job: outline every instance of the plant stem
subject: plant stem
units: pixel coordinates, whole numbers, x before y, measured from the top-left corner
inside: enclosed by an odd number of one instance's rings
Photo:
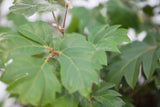
[[[66,9],[64,18],[63,25],[62,30],[63,28],[63,32],[62,32],[64,36],[64,31],[65,27],[66,19],[68,11],[69,3],[66,3]]]
[[[67,1],[66,5],[66,9],[64,18],[63,22],[63,26],[61,27],[60,27],[58,22],[53,11],[52,12],[53,17],[56,24],[57,28],[58,29],[61,34],[62,32],[63,37],[64,36],[64,32],[66,20],[67,15],[68,11],[69,3]]]
[[[47,62],[53,55],[59,55],[60,52],[59,51],[55,51],[51,48],[47,46],[45,48],[49,50],[50,52],[51,50],[51,54],[49,54],[49,55],[46,59]]]
[[[59,24],[57,20],[53,11],[52,10],[52,14],[55,22],[57,26],[57,28],[59,28]]]
[[[55,22],[58,30],[59,30],[60,33],[62,33],[62,35],[65,35],[61,32],[64,32],[62,28],[60,27],[58,22],[53,11],[52,10],[52,14]]]

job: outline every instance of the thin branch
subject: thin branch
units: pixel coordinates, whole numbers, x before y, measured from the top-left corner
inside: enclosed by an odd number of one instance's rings
[[[69,6],[69,2],[67,2],[66,5],[66,9],[64,18],[63,22],[63,26],[61,27],[60,27],[58,22],[53,11],[52,12],[53,17],[56,24],[57,28],[59,31],[60,32],[61,32],[64,37],[64,32],[66,20],[67,15]]]
[[[59,29],[59,32],[63,33],[61,34],[64,35],[63,32],[64,32],[62,28],[60,27],[58,22],[53,11],[52,10],[52,14],[57,27],[58,31]]]
[[[63,25],[62,30],[63,28],[63,32],[62,32],[64,36],[64,31],[65,27],[66,19],[68,11],[69,3],[66,3],[66,9],[64,18]]]
[[[53,11],[52,12],[53,17],[58,29],[59,29],[59,24],[57,20]]]

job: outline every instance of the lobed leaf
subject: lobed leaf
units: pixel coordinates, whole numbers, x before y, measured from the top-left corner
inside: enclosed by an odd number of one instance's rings
[[[149,79],[150,79],[153,74],[154,71],[157,65],[158,58],[158,53],[159,46],[153,45],[149,45],[145,43],[139,42],[133,42],[133,43],[126,46],[121,49],[123,54],[122,55],[122,60],[119,61],[115,63],[110,66],[111,71],[108,74],[106,78],[106,80],[114,83],[118,86],[119,83],[123,75],[125,78],[130,87],[133,88],[135,87],[138,77],[139,73],[140,65],[141,63],[144,71],[144,73],[148,80]]]
[[[82,102],[81,106],[82,104],[82,107],[87,107],[91,106],[96,107],[123,107],[121,106],[125,104],[121,98],[118,97],[121,96],[119,93],[113,90],[109,89],[110,88],[114,87],[114,84],[110,83],[103,82],[101,83],[95,87],[91,97],[90,96],[90,101],[85,100],[87,99],[82,99],[81,103]]]
[[[118,97],[121,96],[119,93],[113,90],[107,89],[113,87],[113,84],[109,83],[102,82],[100,85],[102,85],[98,88],[97,89],[93,95],[93,97],[96,101],[100,103],[106,107],[123,107],[121,106],[125,104],[122,99]]]
[[[107,57],[105,52],[103,51],[96,51],[94,52],[93,61],[94,67],[98,70],[102,68],[102,65],[107,65]]]
[[[37,54],[43,52],[43,51],[45,48],[46,47],[42,46],[39,44],[29,40],[30,39],[26,38],[18,33],[5,33],[1,35],[0,36],[1,39],[0,44],[0,59],[2,62],[6,61],[15,56],[19,56],[30,55]]]
[[[79,91],[82,96],[88,97],[88,96],[91,91],[92,83],[98,83],[98,74],[96,73],[92,62],[92,58],[94,53],[94,48],[84,39],[86,38],[80,35],[74,34],[70,36],[66,36],[59,46],[60,55],[59,56],[61,67],[61,77],[63,85],[67,88],[70,93],[72,93],[76,91]]]
[[[109,27],[107,26],[109,25],[104,25],[106,26],[100,26],[93,28],[95,29],[90,30],[90,33],[88,37],[88,40],[94,44],[96,48],[96,50],[107,51],[119,52],[118,47],[117,49],[117,45],[121,45],[124,42],[130,42],[130,41],[127,35],[125,34],[127,34],[127,30],[123,29],[119,28],[121,29],[117,29],[121,26],[117,25]]]
[[[61,86],[53,72],[50,67],[48,63],[45,61],[44,60],[26,56],[21,56],[17,57],[14,57],[13,59],[13,63],[8,65],[6,68],[6,70],[3,74],[1,78],[2,81],[9,84],[9,86],[7,89],[10,93],[14,94],[18,94],[23,105],[24,104],[31,104],[36,106],[39,105],[45,105],[54,101],[56,92],[61,92]]]
[[[51,30],[51,29],[47,23],[40,21],[36,22],[31,22],[26,24],[19,27],[18,30],[20,33],[33,40],[43,45],[49,45],[52,41],[53,34]]]

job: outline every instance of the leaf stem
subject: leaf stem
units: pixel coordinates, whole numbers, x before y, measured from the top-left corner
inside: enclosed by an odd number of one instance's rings
[[[93,96],[89,96],[91,97],[87,100],[91,102],[93,100],[91,99],[95,97]]]
[[[55,16],[54,11],[52,11],[52,14],[55,22],[58,30],[59,30],[60,34],[61,32],[64,37],[63,31],[64,33],[64,30],[60,27],[58,22]]]
[[[61,26],[63,27],[59,26],[59,24],[55,16],[54,11],[52,11],[52,14],[55,22],[58,30],[59,30],[60,34],[61,32],[64,37],[64,32],[66,20],[67,15],[69,6],[69,2],[67,2],[66,5],[66,9],[64,18],[63,22],[63,26]]]
[[[59,55],[60,52],[59,51],[55,51],[51,48],[47,46],[44,47],[49,50],[50,52],[51,50],[51,52],[47,58],[46,59],[47,62],[53,55]]]
[[[64,18],[63,25],[62,29],[66,29],[65,28],[66,18],[67,16],[69,4],[67,1],[66,5],[66,9]],[[62,34],[63,33],[64,36],[64,30],[63,30]]]

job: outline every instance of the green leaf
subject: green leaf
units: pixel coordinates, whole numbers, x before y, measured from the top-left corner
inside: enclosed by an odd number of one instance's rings
[[[155,80],[155,84],[158,85],[160,85],[160,77],[157,77]]]
[[[95,92],[94,90],[93,96],[92,94],[94,100],[92,100],[92,103],[95,99],[95,101],[101,104],[101,106],[96,106],[99,107],[123,107],[121,106],[125,104],[122,99],[118,97],[121,96],[118,92],[115,91],[108,88],[111,88],[115,85],[113,84],[104,82],[103,81],[100,85],[95,87]]]
[[[52,3],[56,1],[54,0],[45,0],[48,1],[50,3]]]
[[[123,107],[133,107],[135,106],[131,103],[127,102],[124,106],[123,104]]]
[[[154,11],[154,7],[150,6],[151,5],[145,5],[147,6],[143,7],[143,11],[146,15],[151,16],[155,15],[154,14],[153,9]]]
[[[102,68],[102,65],[107,65],[107,57],[105,52],[103,51],[95,51],[93,58],[93,62],[96,69],[98,70]]]
[[[76,7],[71,10],[72,16],[76,18],[77,20],[78,18],[79,31],[83,33],[84,33],[84,29],[85,27],[92,28],[99,25],[107,23],[106,22],[106,21],[104,17],[101,13],[102,12],[100,12],[103,7],[104,6],[100,5],[99,6],[94,8],[90,10],[86,8],[82,7]],[[80,11],[82,12],[77,12]],[[73,24],[72,22],[71,24]]]
[[[109,90],[108,91],[104,91],[106,92],[100,94],[96,96],[94,96],[94,98],[97,102],[101,103],[107,107],[122,107],[122,105],[126,104],[122,101],[124,100],[122,100],[118,97],[117,96],[121,95],[115,91]]]
[[[104,82],[102,82],[94,88],[93,93],[99,93],[111,88],[113,88],[115,85],[112,83]]]
[[[1,78],[2,81],[9,84],[9,86],[7,89],[10,93],[15,94],[19,94],[19,97],[23,105],[24,104],[31,104],[35,106],[41,105],[45,105],[54,101],[56,92],[60,92],[61,90],[61,86],[53,72],[50,67],[48,63],[45,61],[44,60],[26,56],[18,56],[20,57],[15,57],[14,56],[13,61],[11,64],[7,65],[6,70],[3,74]]]
[[[81,31],[83,34],[85,26],[87,26],[87,24],[89,21],[89,10],[85,9],[87,8],[81,7],[75,7],[77,8],[73,8],[71,11],[72,15],[72,17],[74,17],[79,20],[79,24],[78,22],[79,26],[80,33]],[[77,11],[81,11],[82,12],[77,12]],[[72,23],[71,22],[71,24],[72,24]]]
[[[125,96],[120,97],[124,100],[122,101],[125,101],[126,104],[121,107],[134,107],[133,103],[132,105],[133,99],[131,97],[127,96],[123,95]]]
[[[110,66],[110,70],[111,70],[108,74],[106,78],[106,80],[114,83],[118,86],[123,75],[125,78],[130,87],[133,88],[135,87],[138,77],[140,65],[142,63],[143,68],[145,76],[148,78],[146,79],[150,79],[153,74],[154,70],[155,70],[158,59],[159,59],[157,53],[159,48],[158,44],[150,45],[145,43],[139,42],[134,42],[130,44],[129,44],[121,49],[123,54],[122,55],[122,59],[119,61],[115,63],[114,63]]]
[[[120,28],[119,30],[118,27],[119,29],[119,25],[115,25],[115,26],[108,27],[108,25],[104,25],[106,26],[100,26],[93,28],[95,29],[90,30],[90,33],[88,37],[88,40],[94,44],[96,48],[96,50],[103,51],[108,51],[119,52],[119,48],[118,50],[117,45],[121,45],[124,42],[130,42],[130,41],[127,35],[126,36],[127,30],[123,29]]]
[[[79,21],[76,16],[72,16],[72,19],[70,24],[68,28],[67,27],[67,31],[68,33],[77,32],[79,31],[78,27],[79,23]]]
[[[27,23],[28,22],[26,18],[23,16],[18,14],[10,13],[7,15],[8,20],[13,21],[13,22],[15,26],[14,27],[16,26],[17,27]]]
[[[102,26],[103,25],[99,26],[98,26],[92,29],[90,29],[90,33],[88,37],[88,41],[94,44],[94,46],[96,49],[93,60],[93,62],[95,62],[94,66],[98,69],[99,69],[103,66],[101,65],[107,65],[107,58],[105,52],[106,51],[108,51],[119,52],[119,48],[118,50],[117,45],[121,45],[124,42],[130,42],[130,41],[126,34],[127,31],[124,29],[118,29],[119,27],[119,25],[115,25],[115,26],[108,27],[108,25]]]
[[[23,15],[30,16],[34,14],[35,12],[39,12],[46,11],[44,12],[49,11],[54,11],[58,8],[60,8],[60,6],[56,4],[43,3],[43,4],[38,3],[33,0],[22,0],[19,2],[15,2],[15,5],[11,7],[10,6],[10,11],[17,14],[22,14]]]
[[[14,4],[15,4],[19,1],[18,0],[14,0],[13,3]]]
[[[66,95],[64,96],[59,98],[58,97],[54,103],[54,107],[78,107],[78,102],[79,104],[78,98],[77,100],[76,96],[72,95]],[[52,105],[52,107],[53,107],[53,106]]]
[[[95,50],[94,49],[85,39],[82,35],[75,34],[68,36],[67,35],[59,46],[60,55],[59,55],[61,67],[61,76],[63,85],[67,88],[70,93],[72,93],[76,91],[79,91],[82,96],[88,97],[91,91],[92,83],[98,83],[98,75],[95,71],[92,62],[93,55]]]
[[[127,28],[132,27],[136,29],[138,29],[139,25],[139,21],[138,17],[134,11],[132,11],[130,7],[132,6],[134,6],[132,5],[134,4],[130,4],[131,6],[129,7],[130,6],[125,5],[122,1],[118,0],[109,0],[107,3],[107,14],[110,24],[113,25],[119,24],[123,26],[121,27]],[[133,7],[131,8],[136,8],[134,7]]]
[[[10,31],[11,29],[7,27],[1,27],[0,25],[0,33],[2,33]]]
[[[54,58],[50,58],[48,61],[48,62],[50,66],[50,67],[54,73],[58,78],[59,80],[60,76],[60,64],[58,60]]]
[[[92,100],[93,101],[88,101],[88,99],[82,98],[81,97],[80,106],[81,107],[106,107],[106,106],[96,101]]]
[[[0,61],[3,62],[7,61],[8,60],[13,57],[17,56],[32,55],[40,53],[44,51],[45,47],[28,39],[29,38],[26,38],[18,33],[7,33],[0,35],[1,40],[0,43]]]
[[[50,45],[48,44],[52,43],[52,39],[53,35],[52,31],[50,27],[47,23],[40,21],[36,22],[31,23],[33,22],[31,22],[21,26],[18,28],[18,31],[25,36],[43,45]]]

